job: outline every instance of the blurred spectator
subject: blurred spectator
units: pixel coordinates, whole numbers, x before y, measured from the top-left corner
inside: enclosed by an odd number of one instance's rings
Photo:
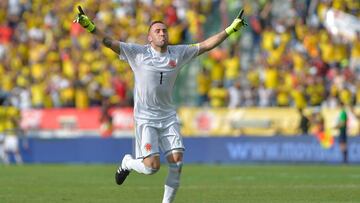
[[[11,41],[12,33],[13,35],[13,30],[8,24],[4,23],[1,25],[0,26],[0,43],[2,44],[6,44],[10,42]]]
[[[243,89],[244,105],[246,107],[252,107],[256,105],[256,95],[254,90],[255,88],[256,87],[246,86]]]
[[[360,106],[360,81],[357,81],[356,84],[356,91],[355,95],[356,99],[355,98],[356,102],[354,103],[358,106]]]
[[[208,93],[211,107],[225,107],[228,99],[228,93],[227,89],[223,86],[222,82],[214,82]]]
[[[239,47],[235,45],[237,45],[238,44],[233,44],[229,51],[231,55],[222,62],[225,68],[225,87],[228,88],[232,86],[237,78],[238,78],[240,72],[239,71],[240,67],[239,54]]]
[[[242,106],[243,98],[241,86],[241,81],[237,80],[228,90],[229,98],[228,107],[231,108],[241,107]]]
[[[271,105],[270,101],[271,97],[271,93],[272,93],[270,90],[266,89],[263,83],[261,83],[259,87],[257,92],[258,96],[258,106],[263,107],[269,107]]]
[[[303,109],[298,109],[298,110],[300,117],[299,128],[301,132],[302,135],[308,135],[308,133],[310,126],[310,122],[309,118],[305,115]]]
[[[197,91],[198,97],[197,104],[200,106],[202,106],[208,103],[209,99],[208,96],[209,88],[210,90],[211,80],[209,75],[209,71],[205,68],[202,68],[197,76]]]
[[[351,49],[350,66],[350,68],[359,78],[360,74],[360,32],[359,30],[356,34],[356,36],[353,42],[353,45]]]
[[[304,87],[301,85],[297,85],[291,90],[291,94],[293,101],[294,104],[293,104],[295,108],[300,109],[306,108],[307,104],[304,92]]]
[[[343,163],[347,163],[348,159],[347,139],[348,133],[347,135],[348,123],[348,115],[346,107],[344,104],[345,103],[340,102],[340,107],[341,107],[340,111],[338,115],[336,128],[339,129],[339,136],[338,136],[340,148],[342,155],[343,159]]]
[[[21,128],[20,130],[20,125],[21,115],[20,110],[14,106],[8,105],[7,106],[3,105],[4,106],[0,106],[2,113],[5,117],[3,121],[3,131],[5,135],[3,147],[4,147],[4,153],[3,157],[5,164],[9,164],[11,163],[10,156],[13,155],[15,160],[16,165],[17,164],[22,164],[23,162],[19,147],[20,141],[19,137],[23,134]]]
[[[113,119],[111,114],[110,111],[111,105],[109,99],[104,99],[101,107],[100,126],[100,135],[103,137],[109,137],[112,135],[113,127],[113,122],[112,124]]]
[[[119,76],[120,77],[113,77],[112,80],[112,85],[114,88],[115,93],[116,97],[115,99],[117,100],[116,103],[121,106],[125,106],[129,105],[126,100],[127,96],[127,88],[128,88],[125,80],[121,79],[123,78]]]

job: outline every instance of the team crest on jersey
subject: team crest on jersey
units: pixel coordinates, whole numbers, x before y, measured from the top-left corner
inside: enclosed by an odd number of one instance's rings
[[[147,152],[150,152],[152,148],[152,145],[149,143],[147,143],[147,145],[146,143],[144,147]]]
[[[169,62],[169,66],[173,68],[177,67],[175,66],[177,65],[175,60],[170,60]]]

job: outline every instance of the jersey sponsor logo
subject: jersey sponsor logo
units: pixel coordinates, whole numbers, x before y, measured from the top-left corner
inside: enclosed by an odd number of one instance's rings
[[[175,66],[177,65],[175,60],[170,60],[169,62],[169,66],[173,68],[177,67]]]
[[[147,145],[146,143],[144,147],[147,152],[150,152],[152,148],[152,145],[149,143],[147,143]]]

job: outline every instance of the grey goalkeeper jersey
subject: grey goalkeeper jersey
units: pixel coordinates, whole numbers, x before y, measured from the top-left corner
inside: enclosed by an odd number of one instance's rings
[[[199,45],[180,45],[168,46],[167,52],[163,53],[158,52],[149,45],[143,45],[120,42],[120,53],[119,58],[129,63],[130,66],[134,73],[135,80],[134,95],[134,115],[135,119],[147,120],[152,121],[163,120],[176,115],[176,110],[172,100],[172,95],[174,84],[181,67],[195,57],[196,57],[199,51]]]

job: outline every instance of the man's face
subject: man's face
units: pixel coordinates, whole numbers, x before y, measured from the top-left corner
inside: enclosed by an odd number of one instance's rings
[[[150,43],[154,46],[162,48],[167,46],[168,44],[168,34],[166,25],[165,25],[161,23],[156,23],[154,24],[153,24],[148,34],[148,39]]]

